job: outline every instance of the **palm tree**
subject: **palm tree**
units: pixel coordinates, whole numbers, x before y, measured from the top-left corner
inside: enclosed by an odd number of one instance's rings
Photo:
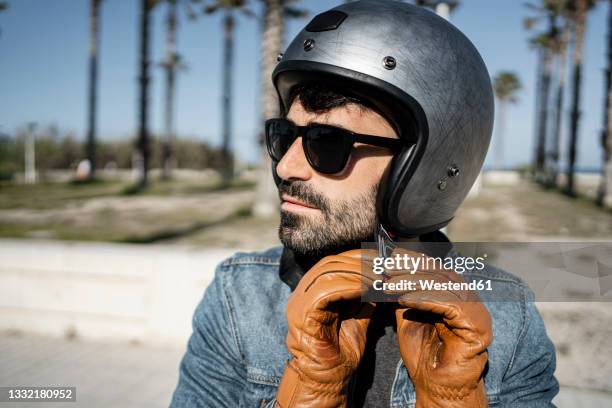
[[[223,12],[223,28],[224,36],[223,59],[223,81],[222,112],[223,116],[222,123],[222,145],[221,152],[224,164],[222,175],[224,184],[230,183],[233,177],[234,171],[234,160],[231,151],[232,95],[232,91],[234,52],[234,42],[235,12],[239,11],[243,14],[249,16],[253,16],[252,10],[248,9],[246,0],[216,0],[213,4],[205,7],[204,12],[207,14],[212,14],[219,11]]]
[[[544,179],[546,167],[546,143],[548,131],[548,123],[550,92],[553,69],[553,51],[558,35],[558,31],[556,23],[558,15],[556,2],[565,0],[543,0],[542,5],[536,5],[529,3],[524,5],[536,14],[525,19],[523,23],[525,29],[531,31],[540,20],[547,20],[548,26],[544,33],[537,34],[529,39],[531,47],[537,50],[538,54],[538,85],[536,93],[536,121],[537,125],[535,128],[535,151],[533,168],[535,177],[538,182]]]
[[[493,87],[495,95],[498,101],[497,128],[496,138],[495,167],[499,169],[503,168],[504,144],[503,144],[505,121],[505,111],[508,103],[516,103],[518,99],[517,97],[517,93],[522,87],[522,86],[518,77],[514,72],[502,71],[497,74],[493,80]]]
[[[173,147],[175,142],[174,121],[174,109],[176,77],[177,71],[182,70],[186,68],[181,56],[177,51],[177,30],[179,22],[178,17],[178,7],[179,3],[184,4],[186,13],[189,19],[194,20],[196,16],[191,6],[191,4],[180,0],[164,0],[167,6],[166,25],[166,53],[164,61],[160,64],[165,72],[164,127],[164,140],[162,152],[162,178],[167,179],[171,178],[172,174],[172,170],[176,167],[176,163],[173,152]],[[191,0],[192,4],[197,1]]]
[[[458,6],[459,2],[458,0],[416,0],[415,4],[419,6],[426,7],[433,9],[437,14],[448,20],[452,11]]]
[[[551,36],[548,34],[542,34],[532,39],[533,45],[540,48],[542,68],[540,84],[540,89],[538,127],[536,150],[536,159],[535,164],[536,180],[541,180],[546,167],[546,138],[548,127],[548,112],[550,96],[550,89],[552,69]]]
[[[557,187],[557,178],[559,170],[559,164],[561,137],[561,126],[562,122],[565,88],[565,83],[567,60],[567,47],[569,39],[570,29],[570,20],[561,9],[560,13],[565,15],[563,27],[555,42],[553,49],[553,53],[557,56],[558,63],[557,72],[557,91],[555,96],[554,113],[554,124],[552,143],[550,154],[549,171],[549,176],[546,182],[548,187]]]
[[[534,114],[533,138],[535,142],[534,145],[534,153],[532,165],[532,176],[535,176],[538,151],[538,142],[537,144],[539,129],[539,121],[540,117],[539,114],[542,97],[542,85],[544,73],[544,56],[545,52],[543,47],[538,46],[534,38],[529,40],[531,48],[535,49],[537,54],[536,73],[535,95]],[[523,25],[526,27],[530,24],[526,21]]]
[[[263,122],[268,119],[277,116],[279,112],[278,96],[271,80],[271,75],[283,48],[285,24],[285,17],[301,18],[307,14],[304,10],[293,7],[290,0],[262,0],[264,7],[263,17],[261,21],[262,48],[261,52],[262,58],[260,63],[261,69],[260,83],[261,89],[261,114],[259,138],[261,163],[256,191],[256,197],[253,208],[253,213],[260,217],[268,217],[274,214],[277,206],[277,193],[270,170],[271,166],[271,161],[263,142]]]
[[[607,208],[612,208],[612,0],[609,0],[608,22],[607,67],[605,73],[606,95],[604,105],[604,113],[603,128],[601,138],[601,142],[603,153],[603,158],[602,175],[598,192],[597,203]]]
[[[575,196],[575,191],[574,178],[580,116],[580,99],[582,80],[583,50],[584,42],[584,36],[586,25],[586,16],[589,9],[594,6],[596,0],[572,0],[569,5],[569,9],[573,22],[573,65],[572,88],[572,106],[570,116],[570,138],[568,152],[568,162],[565,191],[566,195]]]
[[[162,155],[163,153],[162,164],[162,178],[169,179],[175,164],[173,158],[172,151],[174,135],[173,118],[174,120],[174,101],[175,79],[176,68],[179,60],[179,56],[176,50],[177,46],[176,34],[177,28],[177,0],[167,0],[166,33],[166,57],[161,66],[165,69],[166,79],[165,110],[165,134]]]
[[[0,0],[0,12],[3,12],[7,10],[9,6],[8,2]],[[0,33],[1,35],[1,31],[0,29]]]
[[[150,155],[150,137],[148,127],[149,88],[150,82],[149,70],[150,60],[150,16],[152,10],[158,2],[158,0],[141,0],[140,19],[140,61],[139,65],[140,69],[139,82],[139,128],[137,146],[137,154],[134,161],[134,164],[140,172],[136,188],[137,190],[141,190],[147,187],[148,183],[148,175]]]
[[[284,0],[263,0],[264,6],[262,25],[262,51],[260,84],[261,88],[260,94],[261,118],[259,138],[261,165],[256,192],[256,197],[253,208],[254,215],[261,217],[269,217],[275,213],[276,205],[276,191],[270,170],[271,166],[271,161],[263,143],[263,121],[279,115],[279,107],[278,98],[271,79],[271,75],[283,48],[285,26],[284,11]]]
[[[90,0],[90,44],[89,51],[88,106],[88,126],[87,135],[86,154],[90,164],[89,180],[95,179],[96,163],[96,121],[98,66],[99,30],[99,10],[102,0]]]
[[[565,78],[566,52],[569,34],[569,20],[566,15],[567,0],[543,0],[541,5],[526,4],[526,6],[537,13],[535,17],[528,18],[526,28],[532,28],[538,20],[545,19],[548,23],[547,31],[532,41],[540,48],[538,52],[542,65],[540,87],[545,96],[536,99],[539,113],[536,127],[537,139],[536,159],[537,179],[551,187],[556,185],[558,169],[561,128],[561,123]],[[558,21],[560,17],[565,17],[562,31],[558,28]],[[549,98],[553,92],[554,103],[550,103]],[[549,122],[549,103],[551,107],[551,122]]]

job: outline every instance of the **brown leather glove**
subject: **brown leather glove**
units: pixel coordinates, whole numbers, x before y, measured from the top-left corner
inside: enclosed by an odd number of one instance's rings
[[[416,407],[476,408],[488,406],[483,376],[488,357],[486,349],[492,341],[492,320],[487,310],[481,302],[476,292],[467,290],[438,290],[422,291],[418,284],[419,279],[445,283],[449,282],[464,283],[462,276],[451,270],[445,269],[418,270],[413,276],[391,270],[389,282],[405,279],[416,281],[417,290],[402,294],[398,299],[399,307],[396,311],[397,330],[400,352],[416,391]],[[400,249],[413,257],[422,255]]]
[[[345,407],[347,402],[346,390],[349,378],[356,369],[363,355],[365,347],[367,329],[374,306],[370,303],[361,303],[361,296],[365,287],[361,278],[361,259],[366,251],[354,250],[334,256],[325,257],[306,273],[289,299],[286,309],[288,325],[287,347],[293,357],[287,364],[276,397],[277,403],[281,408],[298,407]]]

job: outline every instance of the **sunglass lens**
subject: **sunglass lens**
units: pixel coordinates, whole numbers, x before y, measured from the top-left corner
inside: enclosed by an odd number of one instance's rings
[[[329,174],[337,173],[343,170],[350,153],[351,145],[347,140],[346,136],[341,130],[337,129],[321,127],[313,127],[308,130],[308,134],[304,141],[306,154],[311,165],[319,172]]]
[[[277,120],[273,119],[266,122],[266,142],[269,154],[276,161],[280,161],[289,149],[296,138],[296,131],[294,126],[289,122],[285,120]]]

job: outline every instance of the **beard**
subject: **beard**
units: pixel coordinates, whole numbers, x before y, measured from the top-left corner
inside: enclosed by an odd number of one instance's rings
[[[376,198],[379,186],[378,182],[356,197],[348,200],[338,201],[329,199],[304,182],[300,181],[287,182],[283,180],[278,187],[280,196],[286,194],[320,210],[319,214],[312,216],[306,216],[281,210],[281,216],[279,230],[279,238],[284,246],[301,255],[314,256],[331,252],[335,249],[341,248],[345,249],[359,247],[363,241],[371,241],[374,232],[376,220]]]

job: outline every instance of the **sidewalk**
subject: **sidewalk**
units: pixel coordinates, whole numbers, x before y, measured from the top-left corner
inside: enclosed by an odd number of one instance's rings
[[[77,386],[77,403],[0,403],[0,407],[100,408],[104,407],[139,408],[167,407],[178,378],[178,367],[185,348],[176,346],[131,345],[124,343],[105,343],[77,340],[68,340],[0,332],[0,386]],[[612,406],[612,394],[565,387],[555,401],[558,408],[603,407]]]
[[[22,335],[0,332],[0,386],[76,386],[77,403],[61,403],[0,403],[0,407],[13,407],[94,408],[103,407],[148,408],[167,407],[178,379],[178,366],[184,351],[184,346],[160,346],[61,339],[31,335]]]
[[[240,217],[229,224],[221,224],[167,244],[138,245],[4,239],[0,240],[0,386],[76,386],[77,403],[0,403],[0,407],[167,407],[178,378],[178,367],[190,330],[191,316],[219,261],[239,249],[273,246],[275,226]],[[448,230],[454,241],[612,241],[612,216],[589,203],[542,190],[524,181],[515,185],[484,188],[481,194],[466,201]],[[566,303],[552,302],[538,305],[546,324],[547,330],[557,349],[557,377],[564,385],[555,402],[558,407],[612,407],[612,351],[609,346],[612,335],[612,303]],[[233,244],[212,250],[208,242]],[[232,241],[235,231],[241,231],[241,241]]]

